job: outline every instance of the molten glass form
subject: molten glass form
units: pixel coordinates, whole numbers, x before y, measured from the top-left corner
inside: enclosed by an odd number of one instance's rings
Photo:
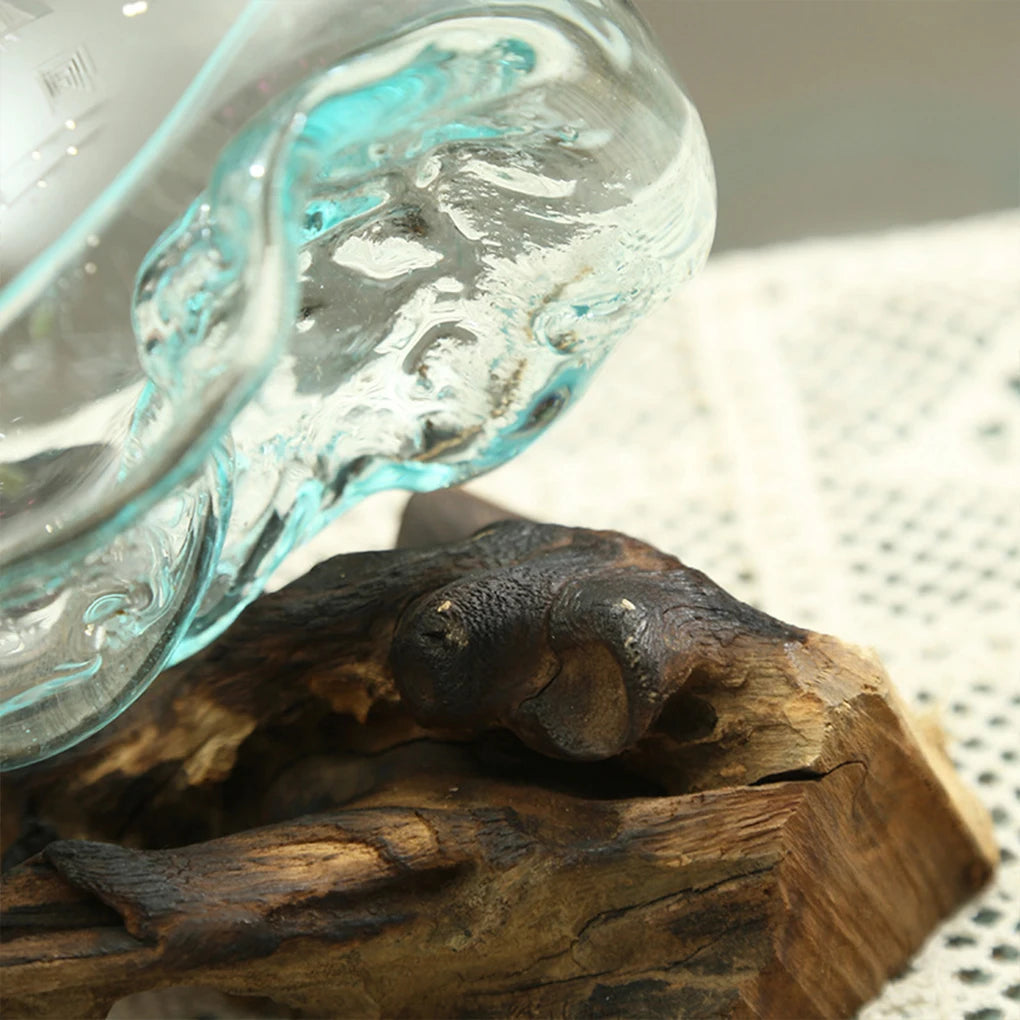
[[[627,4],[613,0],[435,0],[369,5],[342,0],[247,5],[149,141],[121,167],[110,157],[105,180],[73,224],[39,250],[39,229],[21,247],[23,265],[0,297],[3,369],[0,388],[0,750],[4,767],[21,766],[70,746],[120,713],[159,671],[208,643],[253,599],[286,553],[360,498],[385,488],[432,489],[462,480],[511,458],[557,418],[620,335],[703,262],[711,243],[715,208],[710,160],[699,120]],[[7,200],[15,231],[26,200],[51,212],[60,177],[90,154],[82,126],[91,122],[98,163],[117,97],[66,118],[58,82],[50,110],[56,127],[29,159],[55,139],[65,152],[28,190]],[[77,62],[101,85],[103,68],[84,42]],[[19,28],[24,44],[50,30],[41,17]],[[156,12],[128,3],[130,28]]]

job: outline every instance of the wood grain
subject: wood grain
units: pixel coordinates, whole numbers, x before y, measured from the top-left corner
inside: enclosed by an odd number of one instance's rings
[[[6,874],[1,888],[5,1015],[101,1017],[118,998],[146,989],[198,984],[236,995],[264,996],[308,1016],[849,1016],[904,965],[935,924],[983,885],[995,863],[990,823],[937,748],[920,733],[870,653],[777,621],[738,602],[700,573],[626,536],[516,521],[449,545],[338,558],[251,607],[215,645],[168,675],[107,734],[63,759],[7,782],[6,809],[16,824],[7,860],[29,858]]]

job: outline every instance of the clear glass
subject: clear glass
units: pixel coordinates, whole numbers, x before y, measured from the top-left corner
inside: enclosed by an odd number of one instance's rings
[[[21,0],[3,5],[0,129],[8,140],[2,162],[4,291],[0,295],[0,750],[4,767],[17,767],[55,753],[96,730],[128,705],[161,669],[209,643],[257,595],[280,559],[354,502],[386,487],[422,490],[452,484],[506,461],[541,433],[576,395],[617,338],[706,259],[714,227],[714,182],[701,123],[629,5],[618,0],[320,0],[112,5],[102,0]]]

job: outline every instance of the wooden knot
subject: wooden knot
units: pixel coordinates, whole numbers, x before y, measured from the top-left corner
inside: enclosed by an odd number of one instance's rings
[[[718,646],[749,630],[762,637],[786,640],[804,634],[733,599],[706,576],[629,538],[613,533],[573,530],[570,544],[551,546],[503,567],[476,570],[413,601],[397,621],[389,658],[395,684],[410,712],[422,725],[474,734],[495,727],[507,727],[533,749],[561,759],[593,760],[615,756],[641,739],[694,670],[718,661]],[[522,524],[508,523],[475,536],[478,543],[507,542]]]

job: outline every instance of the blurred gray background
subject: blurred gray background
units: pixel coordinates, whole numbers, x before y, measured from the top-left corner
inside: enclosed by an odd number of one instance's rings
[[[719,218],[715,251],[823,234],[833,234],[960,217],[1020,205],[1020,0],[633,0],[655,33],[702,115],[714,156],[719,188]]]

